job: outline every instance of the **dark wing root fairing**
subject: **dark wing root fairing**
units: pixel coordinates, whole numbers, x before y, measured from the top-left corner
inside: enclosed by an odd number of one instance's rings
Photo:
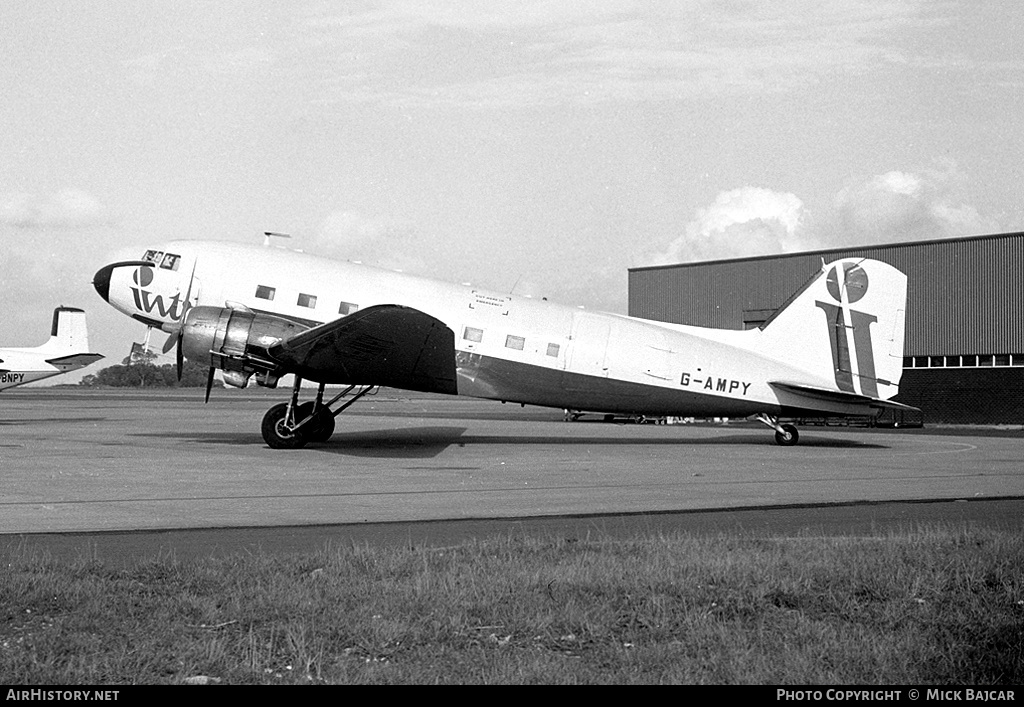
[[[269,348],[271,357],[302,378],[328,384],[377,385],[417,391],[457,394],[454,332],[438,319],[413,308],[396,305],[377,305],[300,333]]]

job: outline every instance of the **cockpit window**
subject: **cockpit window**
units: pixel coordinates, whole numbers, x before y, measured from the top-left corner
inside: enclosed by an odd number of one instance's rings
[[[153,250],[147,250],[143,258],[143,260],[165,269],[177,271],[180,263],[180,255]]]

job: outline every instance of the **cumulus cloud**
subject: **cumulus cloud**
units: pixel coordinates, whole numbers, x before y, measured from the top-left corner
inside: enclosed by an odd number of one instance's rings
[[[953,164],[936,169],[905,171],[895,170],[859,181],[841,190],[834,199],[835,211],[831,216],[812,225],[809,213],[796,195],[757,187],[745,187],[720,193],[710,206],[697,210],[692,221],[685,226],[684,232],[664,250],[651,258],[651,264],[662,264],[776,254],[811,250],[968,236],[1000,231],[1000,223],[984,216],[965,198],[967,179]]]
[[[105,209],[99,201],[84,191],[75,189],[67,189],[52,194],[42,195],[23,193],[8,194],[0,197],[0,223],[27,229],[56,228],[86,228],[109,223],[109,219]]]
[[[656,264],[740,257],[799,251],[815,247],[815,242],[806,229],[807,212],[801,200],[795,194],[778,192],[763,188],[749,186],[720,193],[712,205],[697,211],[694,218],[685,228],[685,232],[654,258]]]
[[[985,218],[959,194],[965,179],[953,165],[943,169],[912,172],[891,171],[843,189],[836,197],[837,228],[836,233],[837,245],[851,245],[922,240],[972,235],[998,230],[998,224]]]

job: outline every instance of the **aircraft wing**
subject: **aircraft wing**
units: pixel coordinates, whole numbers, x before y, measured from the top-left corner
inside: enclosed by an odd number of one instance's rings
[[[810,409],[820,408],[822,403],[834,404],[868,406],[876,409],[888,409],[921,412],[918,408],[888,400],[879,399],[852,393],[781,381],[770,381],[769,385],[773,388],[790,394]]]
[[[399,305],[376,305],[302,332],[268,348],[270,356],[288,366],[303,378],[314,372],[317,380],[334,383],[379,385],[430,392],[457,394],[454,346],[454,332],[441,321],[419,310]]]

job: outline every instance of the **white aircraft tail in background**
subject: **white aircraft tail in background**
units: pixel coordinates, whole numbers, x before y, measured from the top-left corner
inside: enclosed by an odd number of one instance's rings
[[[32,348],[0,348],[0,390],[17,386],[77,370],[100,360],[103,356],[89,351],[88,337],[84,310],[62,306],[54,310],[50,339],[40,346]]]

